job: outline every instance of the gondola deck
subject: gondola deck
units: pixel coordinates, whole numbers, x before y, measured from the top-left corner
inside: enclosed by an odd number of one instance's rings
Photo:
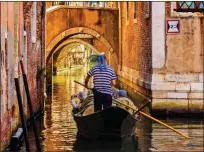
[[[112,106],[110,107],[102,110],[85,116],[81,115],[76,115],[78,114],[73,112],[73,116],[78,128],[78,134],[86,138],[91,139],[97,139],[102,136],[114,136],[123,137],[132,136],[134,133],[136,126],[136,119],[126,110],[125,109],[118,106]]]

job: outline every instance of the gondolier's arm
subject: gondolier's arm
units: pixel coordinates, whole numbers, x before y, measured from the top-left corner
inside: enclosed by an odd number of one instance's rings
[[[111,80],[111,86],[115,86],[116,85],[116,81],[115,80]]]
[[[85,79],[85,87],[88,88],[88,85],[89,79],[92,77],[88,75],[87,76]]]

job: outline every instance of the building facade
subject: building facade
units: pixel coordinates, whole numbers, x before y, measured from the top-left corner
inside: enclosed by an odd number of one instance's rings
[[[123,83],[125,87],[130,89],[134,92],[138,92],[148,97],[152,98],[152,108],[153,112],[163,112],[164,114],[175,113],[185,114],[194,113],[201,113],[203,106],[203,52],[204,46],[203,42],[204,34],[204,15],[203,2],[123,2],[118,2],[120,17],[120,63],[118,70],[119,80]]]
[[[30,92],[31,99],[33,107],[35,113],[43,107],[43,83],[44,79],[43,77],[44,57],[45,48],[44,45],[45,41],[44,32],[45,32],[44,23],[45,18],[44,11],[44,4],[41,2],[0,2],[1,14],[0,13],[1,23],[1,56],[0,61],[1,65],[1,69],[0,76],[1,74],[0,87],[1,91],[0,100],[0,152],[7,146],[12,135],[15,130],[16,130],[20,123],[19,110],[15,88],[14,77],[19,78],[20,84],[21,93],[23,101],[24,111],[27,118],[29,117],[29,113],[27,105],[26,95],[24,90],[24,86],[22,78],[22,73],[19,64],[19,60],[22,59],[25,69],[27,75]]]

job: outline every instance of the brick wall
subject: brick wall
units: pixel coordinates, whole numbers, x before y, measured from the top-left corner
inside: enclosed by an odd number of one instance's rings
[[[37,79],[38,74],[37,76],[38,71],[39,71],[43,70],[44,66],[44,42],[42,41],[44,34],[43,35],[42,30],[44,33],[44,28],[42,28],[42,21],[44,20],[42,17],[42,3],[36,3],[36,14],[37,12],[36,30],[37,34],[36,35],[36,43],[33,43],[31,40],[31,11],[32,3],[30,2],[25,2],[24,5],[24,12],[25,24],[25,29],[27,33],[27,40],[28,62],[28,67],[33,67],[28,69],[27,75],[28,79],[31,97],[31,99],[33,102],[33,108],[35,112],[38,110],[42,103],[42,97],[37,95],[39,94],[38,89],[42,91],[42,86],[40,88],[40,84],[42,85],[42,81],[43,77],[41,74],[39,82]]]
[[[141,92],[141,93],[146,95],[150,95],[150,92],[145,92],[148,90],[144,90],[141,88],[145,82],[146,81],[150,81],[151,76],[150,78],[149,74],[152,72],[151,49],[151,4],[148,11],[147,12],[148,2],[128,2],[128,11],[127,8],[127,2],[119,2],[118,7],[119,5],[120,9],[121,30],[120,44],[121,48],[120,55],[119,68],[120,70],[122,65],[122,71],[118,70],[118,74],[121,81],[123,79],[124,83],[129,83],[131,82],[134,87],[135,87],[136,91]],[[136,18],[134,18],[134,8],[135,3],[136,3]],[[127,11],[128,13],[128,18],[130,19],[127,19]],[[130,81],[130,82],[127,82],[127,80]],[[145,16],[148,15],[149,13],[149,16]]]

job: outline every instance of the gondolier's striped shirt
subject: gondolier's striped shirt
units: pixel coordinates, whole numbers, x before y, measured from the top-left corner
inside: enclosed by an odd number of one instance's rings
[[[116,75],[114,71],[111,67],[107,65],[105,70],[104,68],[103,71],[100,72],[100,68],[97,64],[96,66],[92,67],[90,71],[88,73],[89,76],[93,76],[94,87],[97,91],[105,94],[109,94],[112,95],[111,82],[111,80],[115,80],[117,79]]]

